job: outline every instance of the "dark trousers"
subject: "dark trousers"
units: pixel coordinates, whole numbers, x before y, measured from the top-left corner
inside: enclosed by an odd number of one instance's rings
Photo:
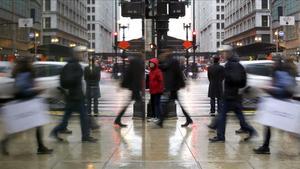
[[[265,134],[263,146],[265,147],[269,147],[271,136],[271,128],[268,126],[266,126],[265,129]]]
[[[92,102],[94,104],[93,107],[93,111],[95,115],[98,115],[98,98],[87,98],[87,111],[90,116],[92,113]]]
[[[191,120],[191,117],[190,116],[182,105],[182,104],[178,98],[178,92],[176,91],[171,91],[170,96],[170,101],[174,101],[177,100],[179,105],[181,108],[183,113],[186,118],[186,120]]]
[[[237,100],[224,100],[222,108],[222,110],[218,116],[217,129],[217,136],[221,139],[225,139],[225,131],[226,127],[227,113],[230,111],[234,111],[235,115],[236,115],[240,122],[241,128],[249,132],[254,132],[254,128],[247,123],[245,119],[244,115],[242,111],[242,106],[241,101]]]
[[[162,114],[161,107],[161,94],[151,94],[151,107],[153,114],[155,118],[162,119],[162,117],[160,116],[162,116],[161,112]]]
[[[134,101],[139,102],[139,104],[142,100],[141,96],[139,91],[132,91],[131,96],[131,100],[127,102],[118,114],[115,120],[115,122],[120,122],[122,117],[123,117],[127,109],[133,100]]]
[[[222,104],[221,101],[221,99],[219,98],[211,97],[210,100],[210,104],[211,108],[210,111],[211,113],[215,113],[216,108],[215,104],[216,106],[216,99],[217,101],[217,109],[218,113],[220,113]]]
[[[53,131],[57,133],[58,132],[66,129],[68,124],[68,122],[71,117],[73,112],[78,112],[80,115],[81,130],[82,134],[82,138],[86,138],[90,136],[90,133],[88,120],[88,116],[85,109],[84,100],[73,101],[69,101],[67,100],[64,114],[63,118],[60,124],[53,129]]]
[[[43,131],[42,127],[37,127],[36,130],[36,139],[38,147],[39,148],[43,148],[45,147],[43,141]],[[9,137],[11,136],[7,136],[7,137],[3,139],[1,143],[2,145],[3,150],[6,150],[8,146],[9,141]]]

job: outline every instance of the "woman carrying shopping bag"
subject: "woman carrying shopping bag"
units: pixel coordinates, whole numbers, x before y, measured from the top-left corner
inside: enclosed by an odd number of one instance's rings
[[[16,91],[15,95],[15,99],[20,101],[24,101],[28,100],[33,99],[41,92],[41,90],[36,88],[34,81],[35,75],[34,71],[30,57],[22,57],[18,59],[16,64],[12,73],[13,78],[15,78],[15,87]],[[52,149],[48,149],[44,144],[43,140],[42,127],[36,127],[36,137],[38,148],[37,150],[37,154],[50,154],[54,151]],[[9,154],[7,150],[9,139],[9,135],[4,139],[3,139],[1,143],[3,156],[4,155],[8,155]]]
[[[269,94],[276,99],[283,100],[292,98],[293,94],[294,94],[294,90],[296,86],[296,82],[295,78],[297,75],[297,70],[295,66],[289,61],[287,60],[283,63],[282,59],[278,59],[274,64],[274,68],[272,78],[272,86],[264,89]],[[265,133],[264,142],[262,146],[253,150],[256,154],[270,154],[270,150],[269,146],[271,137],[271,129],[268,125],[265,128]]]

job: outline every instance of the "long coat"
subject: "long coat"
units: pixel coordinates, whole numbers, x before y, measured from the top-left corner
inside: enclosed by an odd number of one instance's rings
[[[91,70],[89,66],[86,66],[84,70],[84,78],[86,82],[86,97],[89,98],[99,98],[101,96],[100,93],[100,89],[99,84],[101,77],[101,71],[99,67],[95,66],[93,66]]]
[[[165,61],[160,63],[159,68],[162,70],[164,78],[165,90],[168,91],[177,91],[185,87],[185,80],[183,74],[182,70],[181,72],[180,64],[176,59],[172,58],[169,58]]]
[[[134,92],[138,92],[142,90],[144,83],[144,77],[145,69],[144,62],[141,58],[135,57],[137,58],[130,59],[129,65],[125,72],[123,79],[121,83],[121,87],[126,88]]]
[[[149,62],[153,63],[155,65],[154,67],[150,69],[149,78],[149,84],[150,94],[162,94],[164,90],[164,83],[162,71],[160,70],[158,66],[159,66],[159,62],[157,58],[152,58]]]
[[[216,64],[211,65],[208,69],[208,77],[210,84],[209,83],[209,88],[208,97],[215,98],[220,98],[222,97],[223,89],[223,82],[225,75],[224,67],[220,65],[215,63]]]

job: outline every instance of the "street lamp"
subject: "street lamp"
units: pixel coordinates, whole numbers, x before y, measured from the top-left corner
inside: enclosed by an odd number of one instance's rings
[[[51,43],[58,43],[59,41],[59,39],[57,38],[52,38],[51,41]]]
[[[277,29],[274,33],[274,34],[276,37],[276,55],[278,55],[279,49],[279,32]]]
[[[258,36],[256,37],[255,38],[255,42],[261,42],[262,40],[262,38]]]
[[[76,47],[76,44],[74,43],[69,44],[70,47]]]

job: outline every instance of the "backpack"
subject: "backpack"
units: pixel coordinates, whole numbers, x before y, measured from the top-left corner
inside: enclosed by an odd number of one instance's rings
[[[230,71],[227,76],[227,79],[230,85],[235,86],[239,88],[244,88],[247,84],[247,76],[244,68],[240,63],[236,62],[232,62],[231,64],[230,62]]]
[[[62,70],[60,74],[60,86],[65,89],[69,89],[73,87],[76,82],[76,76],[74,72],[73,73],[72,65],[68,63],[68,64],[65,65]]]
[[[274,86],[282,90],[290,93],[294,93],[294,90],[296,86],[296,82],[294,77],[291,76],[288,72],[284,71],[276,71],[275,74],[275,79],[276,79],[274,83]]]

